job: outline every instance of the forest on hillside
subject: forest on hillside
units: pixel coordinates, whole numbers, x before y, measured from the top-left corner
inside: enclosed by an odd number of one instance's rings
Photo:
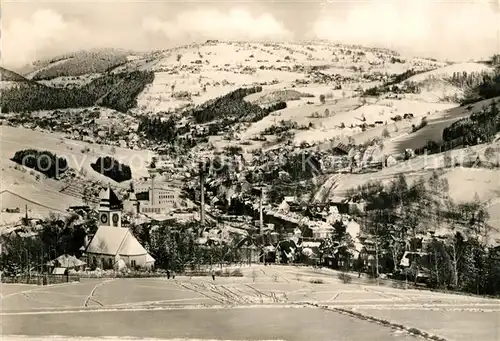
[[[464,77],[470,87],[461,101],[461,105],[465,105],[492,98],[500,96],[500,55],[494,55],[488,63],[495,68],[494,73],[481,73],[474,75],[467,75],[465,72],[464,75],[457,75],[459,80],[464,81]]]
[[[104,73],[127,62],[127,57],[128,53],[124,51],[119,51],[112,49],[104,49],[95,51],[81,51],[60,56],[45,62],[38,62],[33,65],[39,69],[33,77],[33,80],[48,80],[60,77],[72,77],[89,74]]]
[[[452,141],[459,138],[463,139],[462,143],[466,145],[475,145],[481,143],[490,142],[500,130],[500,113],[496,101],[493,99],[490,105],[479,112],[473,113],[469,117],[458,120],[448,127],[443,130],[443,140],[446,142]]]
[[[121,112],[125,112],[130,109],[136,106],[136,98],[146,85],[152,83],[154,76],[154,72],[136,71],[129,73],[106,74],[79,88],[63,89],[49,87],[40,84],[24,83],[14,87],[3,90],[0,102],[2,112],[27,112],[41,110],[49,110],[88,107],[98,105],[104,106]]]
[[[187,112],[191,116],[193,117],[196,123],[206,123],[217,119],[230,118],[239,118],[244,121],[251,122],[256,122],[263,118],[273,111],[274,111],[286,108],[286,102],[279,102],[264,108],[246,101],[243,98],[254,93],[262,91],[262,86],[257,87],[245,88],[240,88],[225,95],[221,96]]]

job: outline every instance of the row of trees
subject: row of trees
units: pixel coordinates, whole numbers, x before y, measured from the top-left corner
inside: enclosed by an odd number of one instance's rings
[[[497,67],[493,73],[483,73],[477,74],[473,76],[467,76],[467,78],[473,77],[473,79],[468,81],[472,85],[466,92],[464,98],[461,103],[463,105],[474,103],[481,100],[488,99],[495,97],[500,96],[500,67],[495,62],[498,58],[498,54],[492,58],[491,64]]]
[[[473,72],[469,73],[465,71],[461,72],[454,72],[451,77],[447,79],[448,82],[457,87],[465,89],[471,89],[475,88],[480,85],[488,74],[484,72]]]
[[[123,112],[136,106],[136,97],[144,88],[148,84],[154,80],[154,72],[135,71],[127,73],[106,74],[78,88],[64,89],[55,88],[33,83],[25,83],[9,88],[3,90],[0,99],[1,108],[2,112],[26,112],[41,110],[48,110],[89,107],[96,105],[100,105]]]
[[[198,238],[202,236],[203,228],[198,222],[182,223],[169,221],[167,222],[161,222],[157,225],[151,228],[142,226],[132,226],[132,232],[156,260],[155,264],[158,268],[169,269],[180,272],[184,271],[187,268],[195,269],[197,265],[216,265],[225,262],[234,262],[239,261],[238,253],[234,250],[238,241],[228,244],[222,241],[218,242],[214,242],[207,245],[199,245]]]

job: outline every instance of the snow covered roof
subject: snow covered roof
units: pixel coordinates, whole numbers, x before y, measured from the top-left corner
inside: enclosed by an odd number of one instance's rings
[[[54,268],[53,272],[52,270],[52,275],[64,275],[66,272],[66,268],[62,268],[58,267],[59,268]]]
[[[318,247],[322,244],[319,242],[313,242],[305,241],[304,242],[303,241],[301,245],[302,247],[313,248]]]
[[[70,255],[64,254],[51,261],[48,262],[47,265],[52,266],[56,265],[61,268],[69,268],[81,266],[86,264],[86,262],[80,260],[74,256]]]
[[[112,227],[101,226],[98,230],[87,248],[86,252],[89,253],[112,255],[132,256],[141,255],[147,255],[148,253],[135,237],[131,233],[128,228]]]

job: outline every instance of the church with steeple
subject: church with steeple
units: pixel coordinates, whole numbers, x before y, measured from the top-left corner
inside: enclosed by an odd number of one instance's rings
[[[113,269],[126,267],[132,269],[150,269],[154,267],[154,259],[133,235],[128,228],[122,226],[122,220],[123,206],[122,202],[109,186],[100,192],[100,202],[98,212],[98,229],[86,248],[87,264],[92,268]]]
[[[123,204],[114,192],[110,187],[109,187],[101,191],[100,195],[99,214],[99,226],[105,226],[122,227],[121,223],[122,219]]]

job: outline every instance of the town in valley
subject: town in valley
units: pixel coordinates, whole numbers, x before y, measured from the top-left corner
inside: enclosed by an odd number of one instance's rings
[[[374,44],[341,41],[318,35],[313,39],[291,39],[270,13],[254,20],[264,28],[246,36],[242,25],[255,19],[247,12],[212,10],[221,31],[202,24],[179,28],[187,17],[201,18],[200,10],[186,11],[176,23],[147,19],[141,29],[173,43],[143,49],[92,46],[80,32],[72,18],[45,9],[18,21],[30,26],[50,18],[73,29],[81,45],[27,60],[4,60],[0,72],[0,168],[0,225],[1,327],[3,340],[90,340],[126,338],[132,340],[367,340],[497,341],[500,285],[500,49],[478,57],[432,58]],[[12,18],[1,38],[13,39],[16,27]],[[103,14],[107,5],[96,5]],[[486,10],[497,16],[493,5]]]

